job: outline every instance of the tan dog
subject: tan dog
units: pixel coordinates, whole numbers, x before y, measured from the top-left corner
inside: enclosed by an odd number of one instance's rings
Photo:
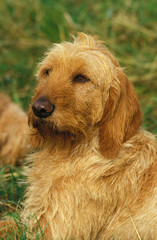
[[[41,227],[44,231],[45,238],[49,240],[70,239],[100,239],[104,240],[115,239],[123,240],[152,239],[157,240],[157,144],[153,135],[140,128],[141,120],[140,106],[134,91],[126,76],[116,60],[106,48],[100,42],[89,36],[82,33],[71,43],[67,42],[55,45],[48,52],[45,58],[41,63],[38,75],[38,84],[33,97],[32,106],[29,111],[29,123],[32,133],[32,143],[34,147],[39,147],[39,151],[31,156],[32,166],[28,173],[29,186],[27,192],[22,215],[23,221],[35,229],[38,224],[31,216],[35,214]]]
[[[27,116],[20,107],[12,102],[11,101],[6,95],[2,94],[0,94],[0,163],[2,166],[7,165],[18,165],[22,163],[24,155],[25,155],[29,148],[28,143],[28,131]]]

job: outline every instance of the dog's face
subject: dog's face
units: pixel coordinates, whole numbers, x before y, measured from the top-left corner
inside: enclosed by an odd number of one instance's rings
[[[75,39],[74,43],[66,43],[55,45],[47,54],[44,60],[40,64],[39,71],[37,75],[38,79],[38,85],[37,85],[29,112],[29,124],[44,138],[50,139],[52,135],[65,133],[79,138],[81,135],[88,136],[98,124],[104,135],[104,123],[107,126],[108,119],[112,119],[118,103],[121,99],[121,83],[119,79],[121,72],[119,65],[113,56],[99,42],[84,34],[80,34],[80,38]],[[106,128],[106,139],[108,133]]]
[[[111,73],[108,61],[106,61],[106,56],[96,49],[96,48],[82,44],[64,43],[64,44],[55,46],[47,55],[43,62],[40,64],[40,68],[38,74],[38,84],[33,99],[33,103],[29,113],[29,117],[31,120],[31,124],[38,129],[42,123],[49,125],[49,127],[59,132],[67,131],[76,134],[85,133],[99,122],[102,117],[106,100],[108,96],[111,78]]]

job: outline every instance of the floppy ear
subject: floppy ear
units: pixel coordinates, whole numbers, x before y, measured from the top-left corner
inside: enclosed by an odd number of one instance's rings
[[[104,110],[103,116],[99,124],[99,144],[101,153],[107,158],[111,159],[115,158],[118,154],[123,143],[135,135],[141,123],[142,118],[142,114],[140,108],[140,106],[133,88],[131,84],[124,73],[120,68],[117,68],[117,78],[114,79],[113,84],[110,89],[109,97]]]

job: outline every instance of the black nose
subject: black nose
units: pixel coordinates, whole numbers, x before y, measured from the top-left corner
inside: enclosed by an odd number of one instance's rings
[[[46,118],[51,115],[55,108],[55,105],[50,102],[49,100],[44,97],[42,97],[38,99],[33,103],[32,108],[33,111],[35,115],[36,116],[40,118]]]

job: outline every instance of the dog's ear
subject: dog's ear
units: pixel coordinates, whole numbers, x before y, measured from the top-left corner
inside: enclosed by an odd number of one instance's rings
[[[99,124],[99,142],[100,150],[104,157],[111,159],[116,158],[121,148],[122,144],[134,135],[135,135],[141,123],[142,116],[139,103],[133,88],[131,84],[124,73],[120,68],[117,68],[117,75],[115,80],[114,78],[113,84],[110,89],[109,97],[104,110],[103,116]]]

